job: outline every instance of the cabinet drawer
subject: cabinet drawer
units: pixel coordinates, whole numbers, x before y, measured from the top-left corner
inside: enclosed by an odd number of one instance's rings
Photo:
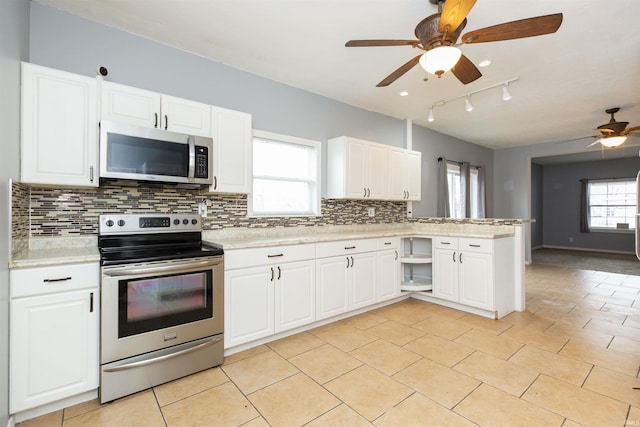
[[[377,246],[377,250],[396,249],[400,248],[400,238],[396,237],[392,237],[390,238],[382,238],[378,239]]]
[[[306,260],[310,260],[315,258],[315,244],[301,244],[299,245],[289,245],[255,248],[227,250],[224,255],[225,270],[227,270],[265,265],[288,262]]]
[[[10,294],[11,298],[22,297],[67,291],[90,288],[95,288],[99,287],[100,277],[99,263],[84,263],[80,264],[40,267],[36,268],[14,269],[10,270]]]
[[[316,249],[317,258],[323,258],[342,255],[373,251],[377,250],[377,239],[362,239],[358,240],[340,241],[318,243]]]
[[[470,252],[493,253],[493,239],[465,238],[459,238],[459,250],[466,252]]]
[[[458,237],[436,236],[432,239],[434,248],[447,249],[458,249]]]

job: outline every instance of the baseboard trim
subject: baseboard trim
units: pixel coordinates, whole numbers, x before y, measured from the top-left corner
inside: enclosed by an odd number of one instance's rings
[[[618,254],[631,255],[635,255],[635,252],[631,251],[622,251],[602,249],[585,248],[577,247],[570,247],[550,245],[544,245],[535,249],[547,248],[550,249],[573,250],[575,251],[594,252],[609,253]]]

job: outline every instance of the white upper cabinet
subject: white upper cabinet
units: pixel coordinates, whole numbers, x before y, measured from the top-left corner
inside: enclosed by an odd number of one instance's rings
[[[209,187],[209,191],[214,192],[239,193],[247,194],[251,192],[252,178],[252,133],[251,122],[252,118],[250,114],[217,107],[211,107],[211,125],[214,144],[213,159],[214,183]]]
[[[387,178],[388,147],[382,144],[378,144],[354,138],[344,136],[328,140],[328,156],[327,197],[332,198],[363,199],[386,199]]]
[[[27,183],[53,185],[98,187],[98,170],[97,83],[95,79],[27,63],[22,63],[21,159],[21,181]]]
[[[207,137],[211,136],[211,107],[206,104],[115,83],[102,81],[101,86],[101,119],[117,122],[148,127],[158,128],[187,134]]]
[[[386,200],[402,200],[407,201],[420,200],[421,194],[421,153],[344,136],[328,140],[327,183],[327,198]]]
[[[393,200],[399,200],[416,201],[421,199],[421,153],[419,152],[396,148],[389,148],[389,198]]]

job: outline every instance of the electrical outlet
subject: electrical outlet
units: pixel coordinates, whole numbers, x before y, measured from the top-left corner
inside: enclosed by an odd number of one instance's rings
[[[368,210],[368,216],[370,217],[374,217],[375,215],[375,208],[373,207],[369,207]]]
[[[202,216],[200,217],[206,218],[207,216],[207,204],[204,202],[203,202],[198,205],[198,213]]]

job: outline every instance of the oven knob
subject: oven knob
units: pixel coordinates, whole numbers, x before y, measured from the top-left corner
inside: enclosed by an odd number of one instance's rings
[[[119,219],[117,223],[119,227],[120,225],[121,227],[125,225],[125,221],[121,219],[120,220]]]
[[[105,223],[107,227],[112,227],[114,225],[114,221],[110,219],[105,222],[107,223]]]
[[[188,219],[183,219],[183,224],[186,225],[189,223]]]
[[[192,219],[191,222],[194,226],[195,225],[198,223],[197,219]]]
[[[175,224],[173,225],[177,225],[176,226],[180,224],[180,220],[178,219],[174,219],[173,223]]]

